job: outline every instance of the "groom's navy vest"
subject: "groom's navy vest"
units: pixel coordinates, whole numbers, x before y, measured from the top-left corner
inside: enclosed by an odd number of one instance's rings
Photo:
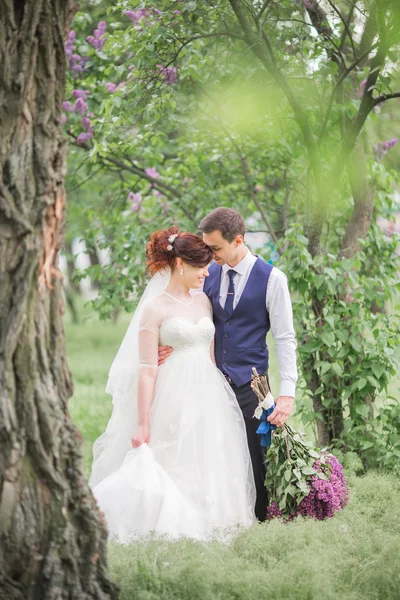
[[[268,350],[266,344],[266,335],[270,328],[269,316],[266,307],[266,294],[269,277],[273,267],[258,257],[254,264],[244,290],[236,307],[230,316],[224,311],[219,302],[222,267],[214,262],[209,269],[209,274],[204,283],[204,290],[212,304],[215,329],[215,357],[218,368],[230,377],[236,386],[241,386],[251,381],[252,367],[256,368],[260,375],[268,369]]]

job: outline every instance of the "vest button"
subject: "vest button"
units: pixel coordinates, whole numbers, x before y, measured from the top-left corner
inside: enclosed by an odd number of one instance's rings
[[[229,321],[227,321],[226,324],[228,326],[232,323]]]
[[[229,336],[228,332],[227,334],[226,332],[224,335],[225,338],[228,338]]]
[[[223,351],[224,354],[227,354],[228,352],[225,348]]]
[[[225,366],[228,366],[228,363],[224,362],[223,365],[223,366],[227,367]]]

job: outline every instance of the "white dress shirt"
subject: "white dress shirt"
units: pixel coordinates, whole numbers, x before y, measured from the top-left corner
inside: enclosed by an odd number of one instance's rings
[[[269,277],[266,295],[266,307],[269,314],[272,335],[274,339],[280,374],[280,395],[295,397],[295,389],[297,380],[296,351],[297,346],[293,323],[293,317],[291,301],[287,283],[287,276],[277,268],[273,267]],[[236,272],[234,279],[234,288],[235,292],[233,305],[235,309],[243,292],[257,257],[247,250],[247,254],[234,268],[226,263],[222,266],[222,271],[219,301],[223,309],[226,301],[229,284],[229,277],[227,273],[232,267]]]

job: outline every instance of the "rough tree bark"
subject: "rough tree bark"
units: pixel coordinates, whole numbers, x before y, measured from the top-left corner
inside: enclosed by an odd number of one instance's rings
[[[106,533],[103,521],[83,474],[80,437],[68,414],[67,402],[72,392],[71,377],[67,366],[62,316],[64,309],[57,257],[62,240],[65,204],[63,182],[65,171],[65,146],[61,132],[60,116],[65,84],[65,67],[64,40],[72,15],[71,2],[62,0],[0,0],[0,390],[0,597],[5,600],[113,599],[117,597],[116,588],[109,580],[106,567]]]

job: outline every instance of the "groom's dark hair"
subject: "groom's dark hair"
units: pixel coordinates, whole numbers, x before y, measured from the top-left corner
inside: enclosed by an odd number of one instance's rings
[[[200,223],[199,228],[202,233],[210,233],[216,230],[220,231],[223,238],[230,242],[234,240],[237,235],[241,235],[244,236],[246,230],[244,221],[241,215],[233,209],[225,207],[220,207],[215,209],[210,213],[204,217]]]

